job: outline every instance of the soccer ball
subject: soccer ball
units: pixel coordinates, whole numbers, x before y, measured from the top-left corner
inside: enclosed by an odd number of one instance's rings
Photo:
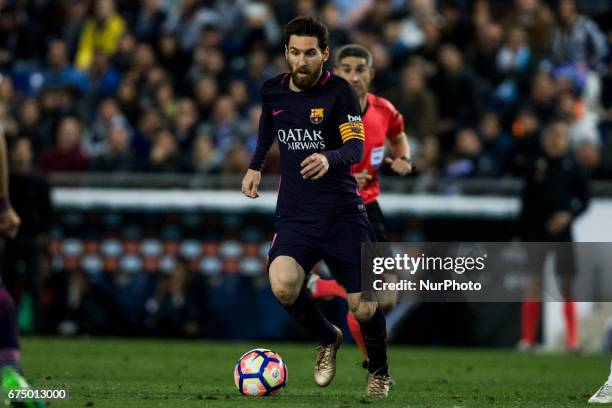
[[[280,355],[270,350],[258,348],[247,352],[239,359],[235,367],[234,374],[234,380],[237,388],[243,395],[250,396],[266,396],[277,395],[282,391],[286,384],[287,380],[287,368]]]

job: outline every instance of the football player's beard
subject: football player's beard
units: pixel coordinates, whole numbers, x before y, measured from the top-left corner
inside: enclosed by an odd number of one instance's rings
[[[311,71],[309,70],[306,76],[302,77],[298,77],[299,68],[294,70],[291,75],[292,75],[292,80],[294,85],[300,89],[304,90],[309,88],[313,86],[318,78],[322,66],[322,65]]]

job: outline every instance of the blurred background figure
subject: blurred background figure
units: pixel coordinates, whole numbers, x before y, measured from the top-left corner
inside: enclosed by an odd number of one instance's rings
[[[522,208],[519,220],[519,236],[522,241],[544,243],[573,242],[572,231],[572,223],[588,208],[590,197],[586,172],[576,161],[570,150],[570,137],[568,125],[560,120],[556,120],[545,128],[542,141],[543,153],[525,168],[525,185],[522,197]],[[555,271],[560,280],[560,288],[564,301],[563,305],[566,328],[566,347],[571,350],[577,350],[579,346],[577,312],[571,287],[576,265],[573,249],[552,244],[546,248],[538,247],[530,250],[531,262],[535,269],[532,273],[531,280],[522,308],[522,333],[519,347],[524,349],[532,348],[535,344],[543,294],[542,285],[545,261],[550,249],[555,255]]]
[[[42,264],[46,259],[46,250],[48,243],[48,237],[53,221],[53,212],[51,203],[49,186],[44,176],[34,171],[33,166],[33,148],[28,138],[20,138],[15,141],[10,149],[10,162],[11,174],[9,180],[11,201],[15,210],[22,220],[20,229],[16,237],[5,242],[5,248],[2,254],[2,280],[24,316],[28,316],[21,329],[25,332],[32,332],[41,330],[41,307],[43,282],[42,269]]]

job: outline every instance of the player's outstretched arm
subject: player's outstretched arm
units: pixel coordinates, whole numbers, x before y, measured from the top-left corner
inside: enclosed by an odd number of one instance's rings
[[[10,202],[8,180],[8,155],[3,131],[0,128],[0,236],[5,237],[14,238],[17,234],[21,221],[19,217],[12,207]]]
[[[242,186],[242,193],[247,197],[254,199],[259,197],[257,190],[261,180],[261,172],[253,169],[248,169],[243,179]]]

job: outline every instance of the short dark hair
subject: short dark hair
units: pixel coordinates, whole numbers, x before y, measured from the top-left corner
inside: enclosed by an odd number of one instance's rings
[[[325,50],[328,46],[328,39],[329,35],[327,27],[318,20],[312,17],[296,17],[289,22],[285,27],[284,32],[284,43],[288,48],[289,40],[291,35],[316,37],[318,40],[318,45],[321,51]]]
[[[367,67],[372,67],[373,63],[373,58],[371,52],[364,47],[356,44],[349,44],[340,48],[336,54],[335,63],[336,66],[339,67],[342,59],[349,57],[353,57],[362,58],[366,60]]]

